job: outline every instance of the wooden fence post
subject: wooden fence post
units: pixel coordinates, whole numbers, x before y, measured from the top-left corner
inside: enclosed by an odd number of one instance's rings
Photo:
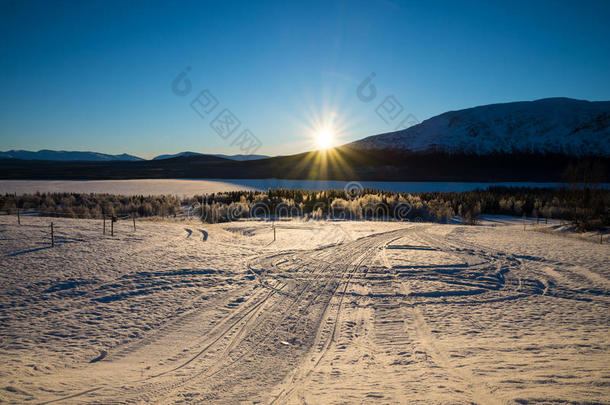
[[[273,225],[274,239],[275,242],[276,240],[276,229],[275,225]]]
[[[103,215],[103,235],[107,234],[105,232],[106,227],[105,229],[105,223],[106,223],[105,219],[105,215]]]
[[[114,236],[113,229],[114,222],[114,218],[115,217],[111,218],[111,234],[112,238]]]
[[[52,244],[51,242],[52,247],[54,247],[54,226],[52,221],[51,223],[51,240]]]
[[[135,213],[132,214],[133,223],[134,233],[136,230],[136,226]]]

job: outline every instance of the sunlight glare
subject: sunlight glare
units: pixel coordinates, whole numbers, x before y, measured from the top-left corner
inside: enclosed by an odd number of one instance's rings
[[[319,132],[318,132],[315,137],[319,149],[324,150],[329,148],[332,146],[334,137],[332,132],[328,130],[323,130]]]

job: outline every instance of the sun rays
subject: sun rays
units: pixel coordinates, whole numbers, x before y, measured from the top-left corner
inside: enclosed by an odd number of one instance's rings
[[[307,93],[301,98],[299,108],[300,114],[293,116],[294,124],[298,129],[293,143],[300,145],[300,149],[311,151],[295,155],[292,159],[286,174],[289,177],[301,177],[311,179],[352,179],[355,174],[351,167],[354,161],[358,159],[358,154],[342,146],[348,143],[349,139],[358,128],[359,117],[351,111],[349,104],[341,94],[329,91],[314,97],[307,97]]]

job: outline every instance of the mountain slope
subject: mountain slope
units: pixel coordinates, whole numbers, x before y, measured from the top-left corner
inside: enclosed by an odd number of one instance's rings
[[[11,150],[4,152],[0,152],[0,159],[13,159],[36,160],[61,161],[142,161],[144,159],[128,154],[113,155],[87,151],[66,151],[40,150],[36,152],[23,150]]]
[[[416,152],[438,152],[476,154],[484,155],[494,153],[557,153],[576,156],[589,155],[610,156],[610,102],[593,102],[563,98],[549,98],[530,102],[516,102],[486,105],[462,110],[449,112],[436,116],[404,130],[368,137],[345,146],[357,149],[393,149]]]

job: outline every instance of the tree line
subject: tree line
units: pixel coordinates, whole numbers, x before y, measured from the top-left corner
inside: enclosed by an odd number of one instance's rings
[[[0,197],[0,209],[12,214],[15,210],[32,210],[42,216],[58,216],[74,218],[100,218],[104,216],[175,217],[189,216],[207,222],[222,222],[251,217],[294,217],[310,219],[384,220],[434,221],[443,222],[454,216],[460,216],[470,223],[475,223],[481,214],[524,216],[545,219],[560,219],[572,222],[578,230],[598,230],[610,227],[610,190],[588,185],[555,189],[491,187],[486,189],[464,192],[440,192],[402,193],[362,188],[353,193],[342,189],[317,191],[293,189],[272,189],[265,191],[233,191],[183,198],[171,195],[143,196],[126,196],[106,194],[60,193],[41,193],[18,195],[6,194]]]

